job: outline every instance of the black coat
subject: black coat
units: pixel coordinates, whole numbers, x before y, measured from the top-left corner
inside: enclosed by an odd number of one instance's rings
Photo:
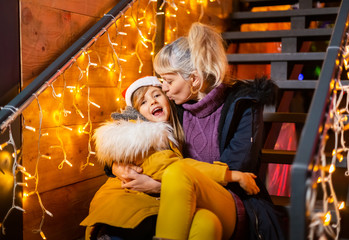
[[[260,153],[263,142],[263,111],[264,105],[273,104],[276,97],[277,86],[270,80],[263,78],[250,81],[239,81],[227,89],[229,92],[222,109],[218,130],[219,136],[220,161],[226,163],[231,170],[235,170],[252,172],[258,175],[260,164]],[[226,187],[239,196],[245,207],[249,222],[249,239],[273,239],[277,240],[284,239],[277,215],[275,211],[269,195],[262,181],[258,177],[256,181],[261,191],[258,195],[252,196],[247,195],[237,183],[231,183]],[[180,120],[183,121],[183,108],[179,105],[177,109]]]

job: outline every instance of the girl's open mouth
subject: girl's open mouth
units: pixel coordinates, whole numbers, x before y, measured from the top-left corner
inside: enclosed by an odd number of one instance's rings
[[[152,112],[152,115],[157,116],[163,113],[163,109],[160,107],[155,108]]]

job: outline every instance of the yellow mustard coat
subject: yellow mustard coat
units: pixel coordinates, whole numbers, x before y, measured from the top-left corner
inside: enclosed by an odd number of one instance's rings
[[[109,178],[106,182],[96,193],[90,205],[89,215],[84,219],[81,225],[86,226],[91,226],[97,223],[104,223],[113,226],[127,228],[134,228],[144,219],[149,216],[158,214],[159,202],[158,198],[146,194],[141,192],[126,190],[121,187],[121,181],[117,178]],[[178,154],[171,150],[161,150],[150,155],[141,166],[144,174],[148,175],[154,179],[161,181],[162,174],[165,168],[170,164],[176,161],[182,161],[196,168],[210,177],[218,183],[225,184],[224,179],[227,168],[227,165],[218,162],[214,164],[206,163],[187,158],[182,159]]]
[[[134,228],[143,220],[148,216],[157,215],[159,207],[159,199],[141,192],[128,190],[121,188],[121,181],[117,178],[109,178],[103,186],[97,191],[90,204],[89,214],[81,223],[81,225],[90,227],[97,223],[102,223],[117,227],[128,228]],[[226,164],[219,162],[212,164],[197,161],[193,159],[183,158],[177,148],[171,147],[172,143],[166,140],[166,149],[162,150],[156,149],[152,145],[145,153],[142,149],[142,154],[145,155],[140,162],[133,162],[143,168],[143,173],[156,180],[161,181],[162,175],[167,166],[177,161],[181,161],[197,169],[222,185],[227,184],[224,180],[226,172],[228,168]],[[97,157],[108,159],[105,155],[101,157],[98,153],[109,154],[109,158],[118,159],[114,152],[119,152],[124,149],[127,154],[128,159],[133,158],[130,156],[139,156],[139,154],[125,149],[130,146],[131,142],[127,143],[127,139],[123,138],[122,142],[114,138],[112,147],[116,146],[114,150],[106,149],[111,147],[105,144],[105,141],[110,141],[108,135],[121,134],[118,132],[112,132],[120,127],[120,124],[110,123],[104,130],[105,136],[101,132],[97,132],[96,147]],[[146,141],[149,143],[151,134],[147,136],[146,131],[143,131],[141,136],[137,136],[133,135],[133,140]],[[128,122],[126,121],[122,123],[133,129],[142,122]],[[159,133],[159,125],[155,125],[154,132]],[[103,145],[98,141],[104,138]],[[109,162],[103,161],[103,164],[110,164]],[[145,127],[149,130],[149,125]],[[129,132],[126,134],[134,134]],[[156,144],[160,144],[157,140]]]

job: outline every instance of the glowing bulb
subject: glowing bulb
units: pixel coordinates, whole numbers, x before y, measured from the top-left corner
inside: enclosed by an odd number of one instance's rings
[[[89,101],[90,103],[91,104],[98,108],[99,108],[101,107],[97,104],[91,101]]]
[[[80,118],[84,118],[84,116],[80,110],[78,108],[77,110],[78,114],[82,117]]]
[[[62,128],[72,131],[73,129],[69,127],[62,125],[61,126]]]
[[[324,217],[324,225],[327,226],[328,226],[331,220],[331,215],[329,210]]]
[[[331,164],[329,169],[329,173],[333,173],[335,170],[335,166],[332,164]]]
[[[2,150],[9,144],[6,142],[0,145],[0,150]]]
[[[328,203],[333,203],[334,202],[334,198],[332,196],[328,198]]]
[[[321,183],[322,182],[322,178],[320,177],[318,177],[317,182],[317,183]]]
[[[146,47],[147,48],[149,47],[145,44],[147,43],[144,43],[141,39],[140,43],[141,41],[142,45]]]
[[[345,205],[344,201],[343,200],[341,203],[340,201],[338,208],[339,210],[344,209]]]
[[[42,239],[46,240],[46,238],[43,232],[41,231],[40,230],[40,235],[42,238]]]
[[[42,155],[40,156],[46,159],[51,159],[51,156],[46,155]]]
[[[33,127],[29,126],[25,126],[25,128],[31,131],[35,132],[37,130]]]
[[[53,214],[47,210],[45,210],[45,213],[51,217],[53,217]]]
[[[78,133],[80,134],[85,133],[86,134],[90,134],[88,132],[84,131],[84,129],[81,125],[78,129]]]
[[[116,98],[116,101],[119,102],[120,100],[120,98]]]

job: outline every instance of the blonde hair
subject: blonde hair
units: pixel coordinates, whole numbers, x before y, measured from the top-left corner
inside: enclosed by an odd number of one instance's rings
[[[187,37],[181,37],[169,44],[163,47],[156,56],[154,60],[154,69],[159,74],[178,73],[187,81],[195,71],[202,79],[199,90],[201,92],[208,92],[222,83],[225,79],[228,68],[228,64],[222,38],[220,34],[211,27],[200,23],[193,23],[190,29]]]
[[[183,129],[178,118],[176,108],[173,102],[168,99],[165,93],[162,92],[166,97],[170,104],[170,113],[169,122],[170,124],[173,128],[173,132],[174,136],[178,143],[178,147],[181,152],[185,140],[184,133]],[[140,107],[141,101],[141,99],[145,94],[149,88],[154,86],[143,86],[145,87],[141,87],[134,92],[131,97],[132,106],[133,106],[138,112]],[[160,87],[158,87],[161,91],[162,91]]]

